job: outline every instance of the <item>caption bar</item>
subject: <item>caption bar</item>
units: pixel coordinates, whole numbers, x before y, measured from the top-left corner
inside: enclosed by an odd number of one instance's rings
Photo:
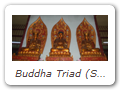
[[[21,70],[16,70],[15,78],[16,77],[51,77],[52,76],[52,72],[44,72],[43,69],[39,69],[36,73],[35,70],[34,68],[32,72],[24,72]],[[56,70],[56,71],[58,74],[57,78],[58,77],[81,77],[82,71],[82,69],[81,69],[77,72],[70,72],[68,69],[66,72],[63,70]],[[106,77],[104,76],[98,76],[97,74],[97,70],[92,70],[88,69],[85,74],[85,77],[87,80],[90,75],[90,77]],[[88,73],[89,75],[88,77]]]

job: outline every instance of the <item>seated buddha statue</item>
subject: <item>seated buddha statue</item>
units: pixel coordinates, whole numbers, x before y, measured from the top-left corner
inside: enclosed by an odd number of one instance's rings
[[[95,44],[94,44],[93,40],[90,40],[89,33],[84,33],[84,39],[81,44],[82,45],[81,48],[81,55],[100,55],[101,53],[100,54],[100,49],[99,48],[95,48]]]
[[[69,48],[67,48],[67,43],[65,39],[63,37],[64,34],[61,30],[58,34],[58,37],[60,37],[56,39],[53,44],[53,48],[51,48],[50,56],[62,56],[60,55],[65,56],[70,56]]]
[[[38,38],[39,32],[33,32],[33,38],[32,39],[28,39],[27,44],[27,46],[22,48],[21,49],[22,52],[29,52],[27,53],[31,52],[29,51],[39,53],[41,44],[41,42]]]

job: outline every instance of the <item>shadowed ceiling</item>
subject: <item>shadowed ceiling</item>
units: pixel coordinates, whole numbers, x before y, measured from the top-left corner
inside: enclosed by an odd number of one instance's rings
[[[14,25],[18,24],[17,25],[21,24],[19,25],[26,25],[28,17],[28,15],[13,15],[12,18],[12,24]],[[108,15],[97,15],[96,17],[98,25],[99,26],[108,26]]]
[[[96,17],[98,26],[108,26],[108,15],[97,15]]]
[[[20,25],[18,24],[22,25],[26,25],[28,17],[28,15],[12,15],[12,25]]]

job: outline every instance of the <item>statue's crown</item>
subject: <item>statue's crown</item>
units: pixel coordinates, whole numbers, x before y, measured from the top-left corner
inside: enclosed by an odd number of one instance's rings
[[[64,34],[63,30],[59,30],[58,35],[60,33]]]
[[[85,37],[86,36],[90,35],[89,34],[88,30],[87,32],[84,32]]]
[[[39,33],[40,32],[40,28],[36,27],[33,31],[33,33]]]
[[[85,35],[88,35],[88,32],[86,32]]]
[[[36,30],[41,28],[37,26],[35,28]]]

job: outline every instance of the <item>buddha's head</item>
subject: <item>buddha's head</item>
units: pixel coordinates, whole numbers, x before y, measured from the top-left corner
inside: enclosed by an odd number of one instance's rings
[[[39,33],[40,32],[33,32],[33,37],[35,41],[38,37]]]
[[[33,37],[36,41],[37,37],[37,33],[33,33]]]
[[[89,33],[85,32],[87,33],[84,33],[85,40],[87,40],[88,42],[89,38]]]
[[[63,37],[63,32],[60,31],[58,34],[59,38],[62,39]]]

